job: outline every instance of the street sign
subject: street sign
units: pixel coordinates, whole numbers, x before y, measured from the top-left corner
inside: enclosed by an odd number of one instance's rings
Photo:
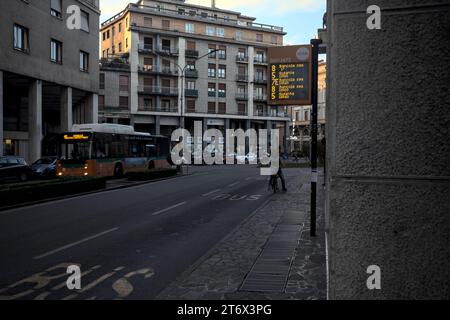
[[[300,46],[294,46],[274,47],[268,49],[269,68],[270,78],[268,91],[269,93],[268,105],[311,105],[312,53],[312,49],[311,45],[302,45]]]

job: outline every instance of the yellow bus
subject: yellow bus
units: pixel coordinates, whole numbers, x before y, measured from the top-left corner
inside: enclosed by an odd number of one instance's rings
[[[121,177],[128,172],[144,171],[149,169],[162,168],[169,168],[170,139],[163,136],[157,136],[146,133],[135,132],[133,127],[129,126],[110,124],[84,124],[73,126],[72,131],[60,135],[58,151],[57,177],[73,177],[77,176],[96,177]]]

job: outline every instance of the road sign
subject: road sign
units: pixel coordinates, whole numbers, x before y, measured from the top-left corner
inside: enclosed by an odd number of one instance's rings
[[[312,49],[311,45],[302,45],[300,46],[294,46],[274,47],[268,49],[270,79],[268,90],[269,94],[268,105],[311,105],[312,53]]]

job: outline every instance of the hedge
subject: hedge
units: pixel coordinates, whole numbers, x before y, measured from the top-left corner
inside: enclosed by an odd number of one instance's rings
[[[129,180],[134,181],[149,181],[153,180],[166,178],[175,176],[179,173],[177,169],[151,169],[153,170],[149,170],[140,172],[130,172],[126,174],[126,176]]]
[[[66,178],[64,179],[59,179],[42,182],[32,182],[19,184],[19,183],[0,186],[0,207],[10,206],[30,202],[65,196],[70,195],[83,193],[96,190],[103,189],[106,187],[106,178]]]

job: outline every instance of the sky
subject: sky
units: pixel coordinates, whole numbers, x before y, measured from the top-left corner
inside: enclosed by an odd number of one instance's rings
[[[216,0],[216,7],[240,12],[245,15],[257,18],[256,22],[259,23],[284,27],[287,33],[285,40],[285,45],[309,44],[311,39],[317,34],[317,29],[322,27],[322,19],[323,15],[326,10],[326,0]],[[128,3],[137,1],[133,0],[100,0],[102,13],[101,22],[105,20],[124,9]],[[211,5],[211,0],[188,0],[187,3],[196,4],[207,6]]]

